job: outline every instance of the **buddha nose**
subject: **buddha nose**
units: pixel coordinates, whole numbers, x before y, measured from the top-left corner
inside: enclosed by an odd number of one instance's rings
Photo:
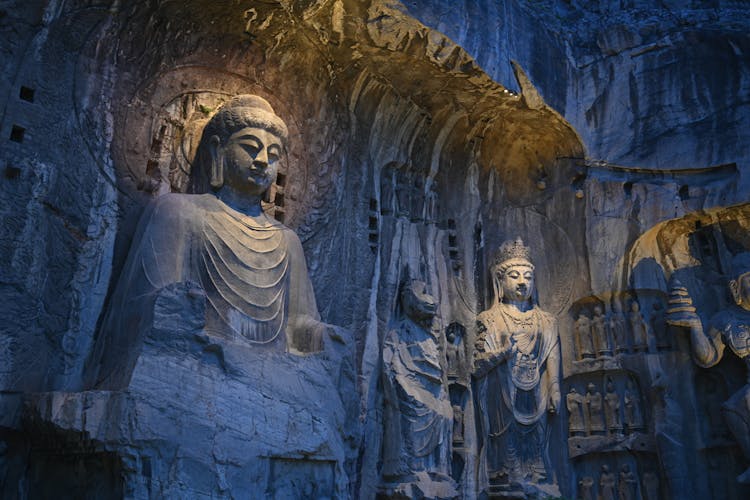
[[[268,154],[266,148],[262,148],[256,155],[252,163],[257,167],[263,168],[265,169],[268,165]]]

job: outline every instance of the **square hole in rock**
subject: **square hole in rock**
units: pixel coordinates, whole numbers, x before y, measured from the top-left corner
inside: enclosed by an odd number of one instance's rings
[[[22,100],[29,102],[34,102],[34,98],[35,90],[32,88],[24,86],[21,86],[19,94],[19,98]]]
[[[15,142],[22,143],[24,139],[25,132],[25,128],[17,125],[13,125],[10,136],[10,140]]]

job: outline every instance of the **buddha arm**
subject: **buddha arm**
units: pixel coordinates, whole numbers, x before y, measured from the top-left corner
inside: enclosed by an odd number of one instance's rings
[[[337,338],[333,327],[320,321],[320,317],[313,288],[309,276],[305,258],[300,240],[293,231],[285,228],[285,235],[287,240],[290,275],[289,304],[289,315],[287,327],[287,334],[290,349],[302,352],[314,352],[322,350],[324,334],[328,330],[333,338]]]

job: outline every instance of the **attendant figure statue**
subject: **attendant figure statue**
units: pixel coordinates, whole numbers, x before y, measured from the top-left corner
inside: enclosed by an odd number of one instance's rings
[[[464,441],[464,413],[462,407],[458,405],[453,405],[453,444],[457,446],[463,445]]]
[[[221,107],[205,127],[191,174],[191,194],[167,194],[156,198],[144,212],[106,315],[90,361],[89,382],[101,388],[118,388],[127,384],[145,339],[152,327],[157,298],[177,292],[200,298],[205,309],[194,316],[174,314],[172,318],[223,342],[249,344],[261,348],[298,353],[320,351],[323,345],[323,335],[329,327],[321,323],[301,244],[295,233],[262,212],[261,203],[274,182],[285,151],[288,132],[285,124],[265,99],[253,95],[241,95],[233,98]]]
[[[581,500],[596,500],[593,490],[594,483],[594,479],[589,476],[584,476],[578,483],[578,498]]]
[[[450,493],[455,493],[448,467],[454,416],[447,389],[447,379],[443,369],[444,361],[439,344],[441,330],[435,317],[437,306],[435,299],[429,294],[423,281],[409,280],[401,286],[400,309],[383,343],[383,379],[385,403],[385,425],[383,467],[382,472],[387,494],[411,496],[417,495],[417,490],[426,491],[442,488]]]
[[[610,434],[618,435],[622,434],[623,426],[622,419],[620,415],[620,398],[614,388],[614,385],[611,379],[608,379],[606,387],[605,404],[605,414],[607,427]]]
[[[639,392],[630,378],[627,383],[624,395],[625,423],[629,432],[640,431],[644,429],[644,423],[643,416],[640,405],[640,399]]]
[[[595,384],[589,383],[587,387],[587,392],[585,396],[585,400],[587,428],[588,433],[594,435],[600,435],[604,434],[605,426],[602,404],[602,396],[596,389]]]
[[[579,360],[595,358],[595,351],[592,336],[590,319],[582,312],[580,312],[575,322],[574,328],[575,330],[575,338]]]
[[[450,324],[446,330],[446,352],[447,374],[450,379],[455,379],[464,374],[464,345],[463,341],[465,336],[465,327],[459,323],[454,323]]]
[[[584,400],[583,396],[576,391],[575,388],[571,388],[570,392],[566,396],[566,406],[568,411],[569,421],[569,436],[581,436],[585,434],[585,423],[583,411]]]
[[[594,308],[594,314],[591,321],[591,326],[592,336],[594,340],[597,356],[610,356],[612,353],[612,349],[608,333],[607,322],[600,305]]]
[[[635,500],[639,497],[637,496],[638,482],[636,476],[631,470],[629,464],[623,464],[619,476],[619,482],[618,486],[619,500]]]
[[[474,375],[476,381],[481,431],[480,474],[488,474],[479,480],[491,486],[512,483],[550,483],[547,455],[548,438],[547,427],[549,415],[557,413],[561,399],[559,382],[560,363],[559,342],[556,319],[537,305],[533,266],[528,250],[520,239],[508,241],[501,246],[491,269],[496,299],[490,308],[479,315],[477,321],[478,333]]]
[[[626,353],[629,349],[627,331],[627,327],[624,312],[623,314],[622,306],[619,300],[613,299],[612,304],[612,310],[609,324],[615,348],[615,353]]]
[[[746,363],[746,384],[726,401],[722,407],[722,411],[729,428],[734,435],[747,460],[750,461],[750,253],[746,252],[735,256],[732,261],[732,278],[729,282],[729,289],[736,305],[718,313],[711,318],[707,334],[700,318],[696,313],[686,289],[680,286],[674,286],[671,292],[670,307],[667,312],[668,324],[689,329],[693,358],[696,364],[704,368],[712,367],[720,362],[727,348]],[[750,467],[737,477],[739,482],[750,483]]]
[[[608,465],[602,465],[601,469],[599,485],[599,497],[603,500],[616,500],[616,478],[615,473],[611,472]]]
[[[629,317],[633,341],[633,345],[634,351],[648,351],[648,328],[640,310],[640,306],[638,302],[634,300],[631,304],[631,310]]]

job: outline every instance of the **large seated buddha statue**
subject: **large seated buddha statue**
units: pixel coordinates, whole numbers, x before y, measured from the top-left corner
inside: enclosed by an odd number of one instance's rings
[[[300,240],[294,232],[263,212],[261,202],[274,182],[283,157],[288,134],[286,125],[265,99],[253,95],[242,95],[233,98],[220,108],[205,127],[197,152],[191,179],[191,194],[168,194],[159,197],[145,210],[132,243],[131,249],[102,323],[90,367],[94,384],[100,387],[118,387],[126,383],[137,359],[139,348],[154,327],[154,310],[160,310],[160,296],[189,295],[203,304],[195,315],[174,306],[172,324],[191,323],[207,336],[224,342],[252,345],[262,349],[299,354],[321,350],[326,325],[321,323]]]

